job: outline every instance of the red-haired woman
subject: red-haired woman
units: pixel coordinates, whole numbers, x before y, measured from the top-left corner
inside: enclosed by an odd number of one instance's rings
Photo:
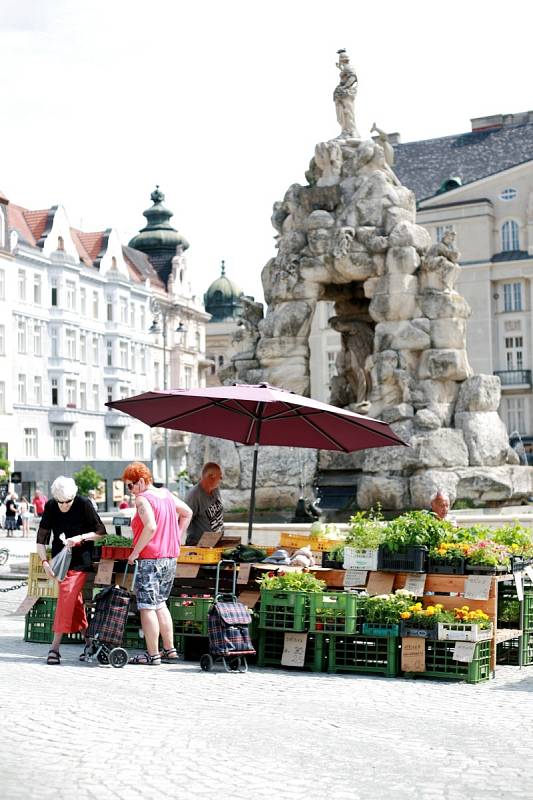
[[[177,654],[174,646],[172,621],[166,602],[170,594],[175,576],[177,556],[193,513],[188,506],[165,488],[153,487],[151,471],[142,462],[133,462],[124,470],[123,477],[127,490],[134,495],[136,511],[131,524],[133,532],[133,550],[129,558],[130,565],[138,560],[138,570],[135,588],[142,627],[146,643],[146,653],[131,659],[129,663],[152,665],[160,665],[162,657],[167,661],[176,660]],[[159,650],[159,635],[163,641],[163,651]]]

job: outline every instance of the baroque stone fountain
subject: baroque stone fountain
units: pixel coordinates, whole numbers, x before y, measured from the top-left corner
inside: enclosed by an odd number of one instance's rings
[[[467,499],[480,506],[489,501],[512,502],[532,494],[532,468],[521,466],[509,445],[506,428],[497,412],[500,401],[500,380],[494,375],[473,375],[465,347],[466,322],[471,309],[455,287],[460,265],[453,232],[434,245],[425,229],[416,224],[415,195],[399,181],[393,170],[394,151],[382,130],[372,140],[361,140],[355,124],[356,75],[345,50],[338,52],[339,82],[333,94],[341,135],[317,144],[303,185],[291,185],[282,201],[274,204],[272,222],[276,231],[277,253],[263,268],[262,279],[268,308],[263,320],[256,304],[246,307],[238,344],[240,349],[225,376],[227,382],[268,382],[308,396],[310,389],[309,332],[317,301],[326,299],[336,304],[331,326],[341,334],[342,350],[337,359],[337,376],[333,379],[331,403],[386,420],[410,447],[389,447],[349,454],[305,452],[308,484],[313,482],[314,463],[322,481],[342,483],[355,488],[358,506],[367,509],[379,501],[385,509],[427,507],[432,491],[445,488],[453,499]],[[261,455],[266,471],[259,479],[268,505],[291,491],[295,497],[299,494],[297,471],[286,449]],[[195,441],[191,449],[194,474],[206,456],[231,463],[233,501],[246,503],[247,449],[218,441],[224,452],[217,453],[217,445]]]

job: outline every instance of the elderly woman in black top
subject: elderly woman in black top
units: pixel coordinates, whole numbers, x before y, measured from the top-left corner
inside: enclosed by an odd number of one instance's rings
[[[53,483],[51,488],[52,498],[46,503],[37,534],[37,551],[44,569],[49,578],[55,577],[46,555],[46,548],[52,535],[52,558],[66,546],[73,549],[70,567],[64,580],[59,583],[59,595],[53,625],[54,637],[47,659],[47,664],[60,664],[60,646],[63,633],[86,632],[88,624],[83,601],[82,590],[87,578],[87,573],[92,570],[93,542],[104,536],[106,532],[103,524],[89,499],[77,495],[77,487],[73,479],[60,476]],[[66,540],[65,546],[60,537],[64,532]]]

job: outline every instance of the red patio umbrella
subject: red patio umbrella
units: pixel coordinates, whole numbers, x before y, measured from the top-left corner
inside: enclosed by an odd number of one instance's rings
[[[288,446],[349,452],[370,448],[406,444],[383,422],[266,384],[257,385],[237,384],[226,386],[148,392],[121,400],[105,403],[108,407],[122,411],[146,423],[151,427],[160,427],[197,433],[226,439],[254,446],[248,537],[250,542],[254,515],[258,449],[259,445]]]

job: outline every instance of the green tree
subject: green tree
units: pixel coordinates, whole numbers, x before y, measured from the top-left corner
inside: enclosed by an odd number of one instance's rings
[[[86,465],[81,468],[79,472],[74,473],[73,477],[75,481],[79,491],[83,495],[87,495],[90,490],[97,489],[100,484],[104,479],[91,465]]]
[[[10,462],[6,457],[6,453],[4,449],[0,447],[0,477],[7,476],[10,470]]]

